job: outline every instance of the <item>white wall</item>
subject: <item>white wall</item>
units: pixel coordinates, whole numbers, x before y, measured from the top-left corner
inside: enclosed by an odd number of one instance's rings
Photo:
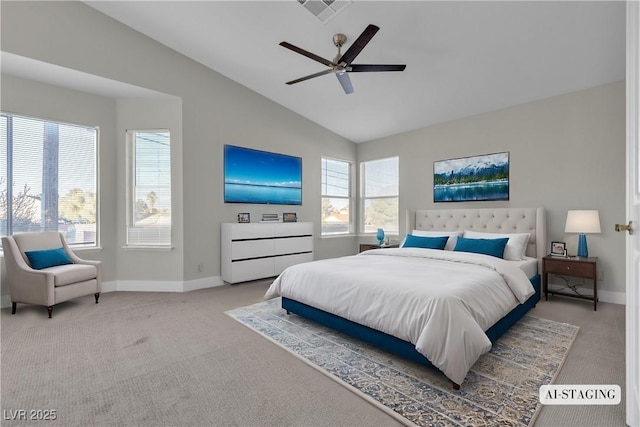
[[[316,223],[316,236],[320,236],[320,157],[328,156],[356,162],[355,144],[158,43],[122,24],[79,2],[0,2],[2,51],[171,95],[181,100],[181,159],[172,157],[179,165],[172,164],[172,182],[178,186],[173,197],[182,197],[182,224],[172,233],[177,249],[169,254],[129,252],[121,248],[124,229],[124,134],[124,128],[144,126],[172,127],[176,105],[155,106],[152,110],[130,116],[139,100],[109,100],[111,106],[109,130],[105,144],[114,147],[108,158],[101,159],[101,170],[109,171],[109,178],[100,181],[101,207],[109,211],[101,225],[102,235],[106,237],[100,257],[105,261],[105,270],[115,272],[111,280],[194,281],[220,276],[220,222],[235,222],[237,212],[250,212],[253,218],[259,218],[262,213],[292,211],[297,213],[299,220]],[[233,144],[299,156],[303,158],[303,205],[294,207],[223,204],[222,163],[224,144]],[[40,100],[30,96],[3,74],[2,109],[11,102],[5,96],[4,85],[10,89],[20,108],[7,108],[17,113],[38,115]],[[355,240],[352,236],[333,239],[315,239],[316,259],[351,253],[355,250]],[[52,92],[45,102],[55,109],[59,100],[68,96],[67,90],[50,86]],[[66,110],[63,120],[76,123],[91,107],[78,107],[78,111]],[[169,261],[167,268],[158,270],[159,259]],[[163,117],[172,123],[159,123],[151,119]],[[97,118],[88,120],[90,124],[101,124]],[[97,108],[95,116],[103,116]]]
[[[548,211],[549,239],[569,242],[569,251],[575,251],[575,236],[565,236],[563,232],[566,210],[576,208],[600,209],[603,234],[589,237],[591,255],[601,256],[602,290],[623,293],[623,237],[612,232],[613,223],[624,221],[624,84],[617,83],[442,124],[358,145],[338,136],[79,2],[1,2],[1,50],[172,95],[181,100],[181,159],[173,177],[184,206],[182,223],[173,234],[180,247],[172,255],[135,254],[135,262],[127,263],[119,238],[124,232],[123,152],[116,148],[124,142],[123,128],[138,126],[122,114],[135,109],[135,101],[122,102],[2,76],[2,109],[52,119],[101,126],[101,226],[103,250],[94,256],[104,261],[111,280],[191,281],[220,276],[220,222],[235,222],[237,212],[250,212],[254,219],[267,212],[296,211],[300,220],[315,222],[317,237],[320,232],[320,157],[325,156],[357,161],[400,155],[400,170],[401,231],[404,227],[404,210],[448,206],[432,202],[432,161],[508,150],[511,154],[511,201],[505,202],[462,204],[456,206],[545,206]],[[223,204],[222,160],[224,144],[234,144],[303,157],[303,205],[298,207]],[[317,259],[354,253],[355,238],[315,239]],[[155,274],[159,257],[169,257],[172,272]],[[154,111],[171,121],[177,105],[169,105]],[[149,116],[136,114],[140,122],[148,123]]]
[[[116,173],[115,169],[117,144],[116,139],[116,102],[112,99],[71,90],[10,76],[2,75],[0,88],[2,95],[0,108],[4,111],[27,116],[87,126],[98,126],[100,135],[98,159],[99,163],[100,198],[98,202],[99,216],[102,227],[99,237],[101,250],[83,250],[81,256],[90,259],[101,259],[108,265],[115,265],[116,252],[115,247],[116,212],[113,208],[116,203]],[[8,293],[6,281],[2,280],[2,307],[8,303]],[[103,276],[106,281],[116,280],[116,269],[106,269]]]
[[[117,220],[117,242],[116,277],[120,280],[155,281],[181,281],[183,277],[184,246],[183,241],[183,174],[182,151],[182,101],[178,98],[171,99],[117,99],[117,160],[115,166],[117,173],[117,189],[118,199],[115,208]],[[172,249],[154,251],[125,248],[126,240],[125,226],[126,222],[126,184],[126,155],[126,130],[149,130],[151,129],[166,129],[170,130],[171,156],[171,193]],[[140,266],[155,265],[153,269],[141,269]],[[144,284],[140,287],[144,290]]]
[[[598,289],[604,291],[601,299],[622,302],[625,286],[624,235],[613,231],[615,223],[625,222],[625,87],[623,81],[432,126],[358,145],[358,160],[362,161],[397,155],[400,159],[400,192],[401,230],[405,230],[404,210],[476,207],[545,207],[547,211],[548,240],[567,241],[569,253],[576,254],[577,236],[563,233],[568,209],[598,209],[600,214],[602,234],[588,236],[589,254],[600,258],[598,268],[604,275]],[[433,161],[504,151],[510,152],[510,201],[499,202],[433,203]]]

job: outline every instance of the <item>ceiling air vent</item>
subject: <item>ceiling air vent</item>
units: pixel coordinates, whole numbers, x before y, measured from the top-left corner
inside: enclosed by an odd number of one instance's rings
[[[353,2],[350,0],[297,0],[301,5],[319,19],[321,22],[325,23],[337,15],[349,5]]]

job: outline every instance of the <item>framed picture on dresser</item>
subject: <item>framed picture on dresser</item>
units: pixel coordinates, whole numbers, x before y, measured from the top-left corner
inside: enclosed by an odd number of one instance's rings
[[[295,213],[283,213],[283,222],[297,222],[297,214]]]

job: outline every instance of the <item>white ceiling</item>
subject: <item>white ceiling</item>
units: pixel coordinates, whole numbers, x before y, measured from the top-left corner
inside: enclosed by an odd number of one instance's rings
[[[625,69],[625,2],[557,1],[514,2],[456,1],[355,1],[327,23],[323,23],[295,0],[278,1],[91,1],[87,4],[330,130],[355,142],[362,142],[442,122],[624,79]],[[369,23],[379,26],[380,30],[353,63],[407,64],[405,72],[350,73],[355,92],[346,96],[334,75],[326,75],[290,86],[285,85],[286,81],[324,70],[326,66],[277,45],[284,40],[332,61],[337,51],[332,42],[333,33],[345,33],[348,39],[343,53]]]

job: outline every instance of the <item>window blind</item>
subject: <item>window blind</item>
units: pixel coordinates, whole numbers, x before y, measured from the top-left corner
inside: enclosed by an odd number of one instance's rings
[[[96,246],[97,242],[97,144],[98,128],[50,121],[2,113],[0,117],[0,234],[5,235],[30,231],[61,231],[70,245]]]
[[[129,143],[129,169],[127,244],[131,246],[171,246],[171,184],[170,133],[166,130],[152,131],[129,131],[128,139]]]
[[[361,192],[362,198],[361,230],[366,233],[372,233],[381,227],[387,234],[398,234],[399,226],[399,157],[394,157],[372,161],[363,162],[361,167],[362,185]]]
[[[351,205],[352,199],[350,170],[351,166],[349,162],[334,159],[322,158],[321,196],[322,200],[321,230],[323,235],[347,234],[351,232]]]

